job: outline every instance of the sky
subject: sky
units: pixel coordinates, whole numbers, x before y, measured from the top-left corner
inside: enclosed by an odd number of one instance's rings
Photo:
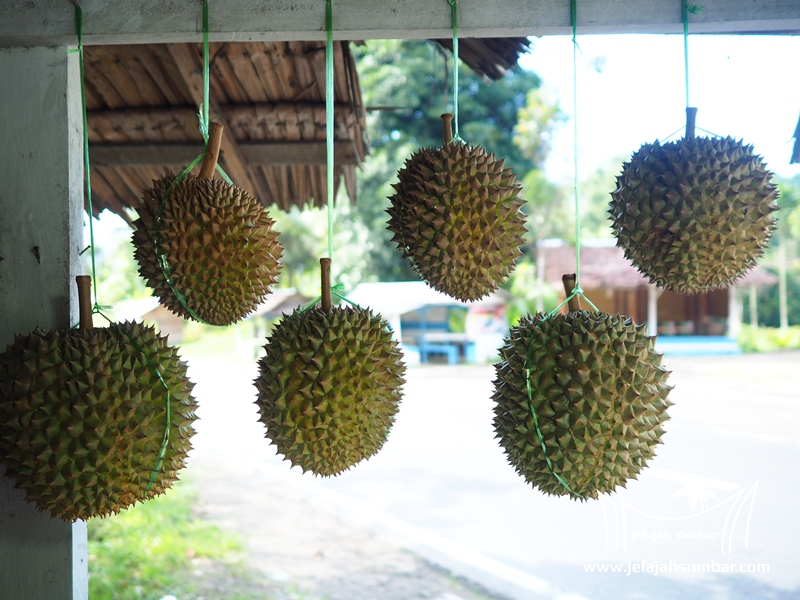
[[[627,159],[644,143],[665,139],[678,129],[675,140],[683,135],[686,102],[683,35],[582,35],[578,32],[577,89],[578,167],[581,178],[621,156]],[[754,151],[765,159],[770,170],[785,178],[800,174],[800,164],[789,165],[794,135],[800,113],[800,36],[743,36],[689,35],[689,83],[690,105],[698,108],[697,126],[718,135],[734,137],[754,146]],[[556,99],[569,118],[559,129],[554,139],[552,152],[544,168],[546,177],[553,181],[571,180],[573,172],[573,48],[571,36],[551,36],[535,40],[534,50],[519,61],[543,79],[543,90],[549,99]]]

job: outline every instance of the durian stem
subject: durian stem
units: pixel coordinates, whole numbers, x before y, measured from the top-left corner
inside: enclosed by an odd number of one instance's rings
[[[697,108],[695,107],[686,107],[686,124],[685,139],[695,139],[695,131]]]
[[[453,138],[452,129],[452,125],[453,113],[445,113],[441,115],[443,127],[443,141],[445,145],[451,142]]]
[[[562,277],[562,281],[567,298],[570,296],[576,285],[576,273],[564,274]],[[575,294],[568,302],[568,311],[571,312],[583,310],[582,309],[579,296]]]
[[[331,258],[320,258],[321,274],[321,306],[323,311],[328,312],[332,309],[332,299],[330,279],[331,265]]]
[[[78,291],[79,317],[79,328],[84,331],[89,331],[93,329],[93,321],[91,299],[91,277],[87,275],[77,275],[76,280]]]
[[[213,178],[214,173],[217,164],[220,148],[223,131],[223,126],[217,122],[212,122],[209,126],[209,136],[202,165],[200,170],[199,177],[204,178]]]

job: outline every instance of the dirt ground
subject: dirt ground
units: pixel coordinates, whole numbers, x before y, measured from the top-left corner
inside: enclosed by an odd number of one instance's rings
[[[258,572],[257,583],[275,600],[362,600],[370,599],[393,600],[423,599],[438,600],[499,600],[504,598],[425,560],[403,546],[402,542],[386,532],[380,532],[352,515],[343,516],[341,510],[290,486],[260,469],[211,460],[192,464],[192,479],[201,491],[200,514],[225,529],[240,533],[247,542],[247,564]]]
[[[315,482],[320,481],[309,473],[301,477],[275,454],[274,449],[263,436],[263,427],[257,422],[252,382],[256,374],[253,365],[240,361],[207,360],[191,357],[192,379],[198,383],[195,392],[201,405],[194,446],[185,476],[198,488],[200,514],[224,529],[241,533],[247,544],[246,564],[256,576],[249,587],[264,590],[269,600],[402,600],[415,599],[446,600],[503,600],[508,598],[426,560],[409,548],[407,542],[349,508],[331,499]],[[225,575],[217,581],[217,593],[203,599],[226,598]]]

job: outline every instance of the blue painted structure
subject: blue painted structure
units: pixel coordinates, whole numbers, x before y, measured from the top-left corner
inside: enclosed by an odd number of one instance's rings
[[[656,343],[656,350],[667,355],[676,356],[705,356],[741,354],[741,351],[736,340],[722,336],[666,336],[660,335]]]

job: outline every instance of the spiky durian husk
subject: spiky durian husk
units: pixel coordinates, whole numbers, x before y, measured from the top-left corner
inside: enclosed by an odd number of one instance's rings
[[[108,515],[164,492],[176,480],[190,447],[196,403],[191,394],[193,385],[187,378],[185,365],[172,347],[150,327],[135,323],[124,323],[86,331],[35,331],[27,336],[18,336],[0,357],[0,465],[5,465],[6,473],[37,507],[67,521]],[[156,468],[167,425],[166,412],[167,390],[147,362],[155,366],[169,389],[171,416],[168,443],[161,467],[149,492],[147,486]]]
[[[175,289],[186,298],[186,303],[201,320],[214,325],[227,325],[237,322],[253,311],[270,291],[270,286],[276,283],[280,267],[279,260],[282,253],[277,232],[272,229],[274,222],[260,203],[246,191],[218,179],[198,178],[188,175],[170,189],[169,195],[164,199],[158,234]],[[165,307],[186,319],[192,318],[167,281],[155,250],[155,223],[165,193],[175,178],[169,173],[153,182],[153,187],[144,191],[142,204],[137,209],[140,217],[134,223],[133,241],[140,274]]]
[[[610,213],[614,233],[627,258],[653,283],[668,290],[684,293],[698,293],[729,286],[755,265],[775,228],[773,214],[778,193],[760,156],[753,154],[753,148],[731,138],[701,138],[683,138],[675,142],[645,144],[635,153],[617,178],[617,189],[611,193]]]
[[[422,149],[411,156],[398,174],[399,183],[394,185],[395,193],[390,198],[388,227],[404,258],[408,259],[416,272],[434,288],[460,300],[467,301],[478,299],[497,289],[507,278],[521,253],[520,247],[524,244],[525,220],[520,210],[524,202],[518,195],[521,189],[510,169],[504,169],[504,162],[480,147],[454,141],[437,148]]]
[[[654,351],[655,337],[646,336],[643,327],[635,325],[631,319],[599,312],[576,311],[548,318],[541,315],[525,317],[513,328],[500,351],[502,361],[496,365],[494,424],[497,435],[510,463],[528,483],[548,494],[573,496],[553,473],[560,475],[574,492],[586,498],[597,498],[599,493],[608,493],[637,475],[655,453],[655,446],[661,443],[662,423],[669,418],[666,410],[672,403],[666,398],[671,387],[666,384],[669,372],[661,367],[661,355]],[[536,414],[553,470],[548,465],[532,416],[531,405]],[[526,372],[528,356],[530,360],[531,397],[529,402]]]
[[[266,354],[259,362],[260,374],[256,382],[260,420],[266,427],[266,436],[293,465],[321,476],[336,475],[378,452],[386,440],[399,405],[405,370],[400,350],[383,320],[365,308],[335,308],[328,312],[318,308],[305,312],[295,312],[281,319],[265,347]]]

